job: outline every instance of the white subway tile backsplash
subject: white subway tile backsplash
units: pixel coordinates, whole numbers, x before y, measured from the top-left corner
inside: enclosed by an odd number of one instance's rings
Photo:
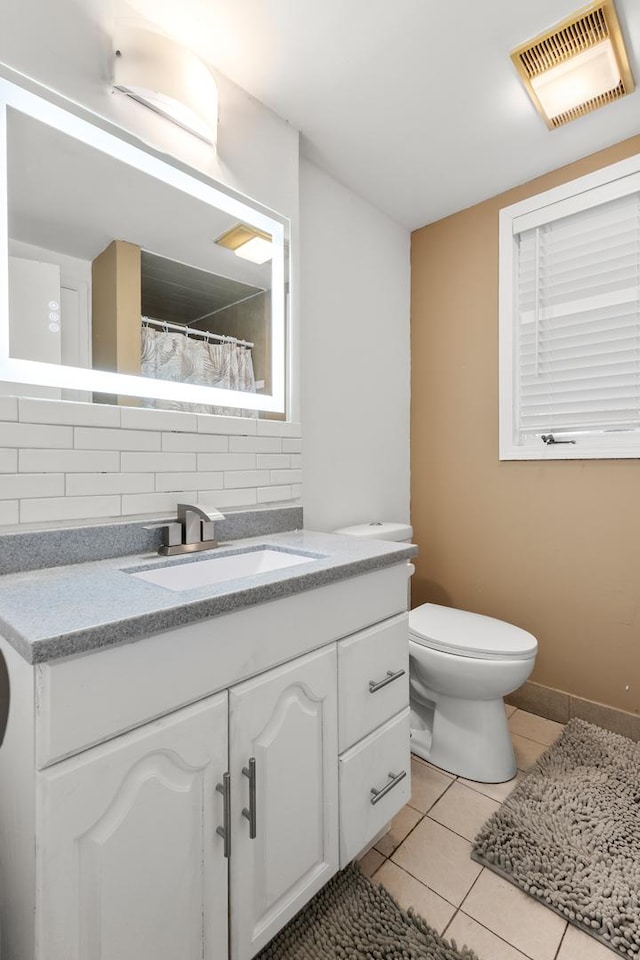
[[[34,498],[51,496],[55,497],[64,496],[64,473],[52,473],[18,474],[0,474],[0,499],[29,498]]]
[[[0,421],[16,421],[18,418],[18,397],[4,396],[0,398]]]
[[[87,496],[85,497],[69,497],[20,500],[20,523],[98,518],[115,517],[120,516],[120,496]]]
[[[73,444],[73,426],[63,426],[32,424],[17,422],[1,422],[0,427],[0,447],[31,448],[35,447],[46,448],[71,448]]]
[[[0,501],[0,525],[4,525],[17,524],[19,521],[19,500],[6,501]]]
[[[230,489],[210,491],[198,491],[198,502],[206,508],[215,506],[221,510],[232,507],[252,506],[257,504],[256,488],[245,488],[243,489]]]
[[[206,471],[229,470],[245,470],[256,469],[256,454],[250,454],[212,453],[214,454],[201,453],[197,455],[197,469]]]
[[[92,451],[37,449],[23,449],[19,451],[19,471],[24,472],[54,472],[73,473],[94,472],[118,472],[120,468],[120,453],[116,451]]]
[[[258,436],[273,436],[280,437],[297,438],[301,436],[301,424],[292,422],[269,420],[259,420],[257,430]]]
[[[222,509],[283,502],[300,497],[301,457],[300,425],[252,418],[221,417],[144,408],[30,398],[0,397],[0,525],[143,515],[171,516],[180,502],[199,502]]]
[[[121,452],[121,471],[126,472],[141,472],[192,471],[196,469],[196,453],[138,452]]]
[[[162,512],[171,515],[175,514],[178,503],[194,503],[197,499],[197,490],[192,490],[168,493],[132,494],[122,496],[122,514],[127,516]]]
[[[224,475],[224,486],[230,488],[255,487],[261,486],[269,484],[270,480],[268,471],[256,471],[227,471]]]
[[[257,498],[259,503],[286,501],[292,499],[291,486],[282,485],[284,486],[263,487],[257,489]]]
[[[279,438],[241,437],[230,437],[229,442],[229,449],[231,452],[264,453],[282,453],[282,442]]]
[[[172,452],[192,452],[196,453],[217,452],[228,452],[228,436],[216,436],[209,434],[196,434],[162,433],[162,450]]]
[[[282,441],[282,453],[302,453],[302,439],[290,439],[284,438]]]
[[[270,480],[271,484],[283,484],[300,483],[302,480],[302,472],[298,469],[291,469],[287,470],[272,470],[270,473]]]
[[[286,454],[257,454],[257,469],[276,469],[280,468],[285,469],[290,467],[290,455]]]
[[[85,496],[131,493],[153,492],[155,488],[154,483],[154,474],[124,473],[71,473],[66,476],[66,496]]]
[[[199,472],[191,472],[189,473],[158,473],[156,476],[156,490],[159,492],[166,492],[183,490],[186,488],[195,488],[200,484],[209,489],[221,489],[223,486],[223,473]]]
[[[34,398],[20,398],[18,402],[19,406],[19,421],[34,423],[57,424],[66,424],[74,426],[105,427],[112,427],[116,428],[120,426],[120,407],[102,404],[82,403]]]
[[[7,473],[16,473],[18,468],[18,451],[14,449],[5,449],[0,449],[0,472]]]
[[[167,411],[145,408],[123,407],[121,411],[121,428],[126,429],[139,429],[157,431],[188,431],[195,432],[198,428],[198,418],[196,414],[179,411]]]
[[[131,451],[146,450],[152,451],[160,450],[160,433],[144,431],[74,427],[74,446],[79,449],[94,449],[127,450]]]
[[[244,418],[228,417],[203,414],[198,415],[198,431],[202,433],[252,436],[256,436],[256,424],[258,421],[254,418]]]

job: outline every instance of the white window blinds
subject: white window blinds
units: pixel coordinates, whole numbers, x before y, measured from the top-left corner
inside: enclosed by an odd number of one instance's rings
[[[514,441],[521,444],[540,439],[542,434],[602,435],[610,431],[624,431],[640,429],[640,194],[636,192],[535,227],[516,233],[514,355]]]

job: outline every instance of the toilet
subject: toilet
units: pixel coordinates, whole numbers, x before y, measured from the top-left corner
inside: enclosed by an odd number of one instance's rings
[[[533,635],[514,625],[489,617],[432,603],[425,603],[409,612],[409,632],[411,717],[411,752],[450,773],[475,781],[496,783],[510,780],[516,775],[516,763],[502,698],[524,683],[532,672],[537,651],[537,640]],[[375,522],[338,529],[336,533],[399,541],[410,541],[414,531],[407,525]]]

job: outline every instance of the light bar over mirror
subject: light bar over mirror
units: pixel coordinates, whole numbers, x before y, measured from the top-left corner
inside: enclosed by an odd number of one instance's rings
[[[286,412],[286,296],[288,284],[287,220],[182,169],[84,119],[6,81],[0,79],[0,125],[5,144],[0,172],[0,201],[4,226],[0,231],[0,375],[3,392],[241,416],[282,415]],[[242,258],[214,241],[240,223],[270,245],[270,257],[261,263]]]

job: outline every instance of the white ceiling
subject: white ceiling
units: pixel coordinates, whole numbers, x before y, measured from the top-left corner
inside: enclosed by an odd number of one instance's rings
[[[180,0],[128,0],[137,12],[197,51],[206,60],[301,131],[304,154],[351,189],[408,228],[419,227],[585,155],[640,132],[640,91],[553,132],[547,130],[526,96],[509,58],[510,50],[581,7],[580,0],[385,0]],[[636,78],[640,83],[640,3],[636,0],[615,0]]]

